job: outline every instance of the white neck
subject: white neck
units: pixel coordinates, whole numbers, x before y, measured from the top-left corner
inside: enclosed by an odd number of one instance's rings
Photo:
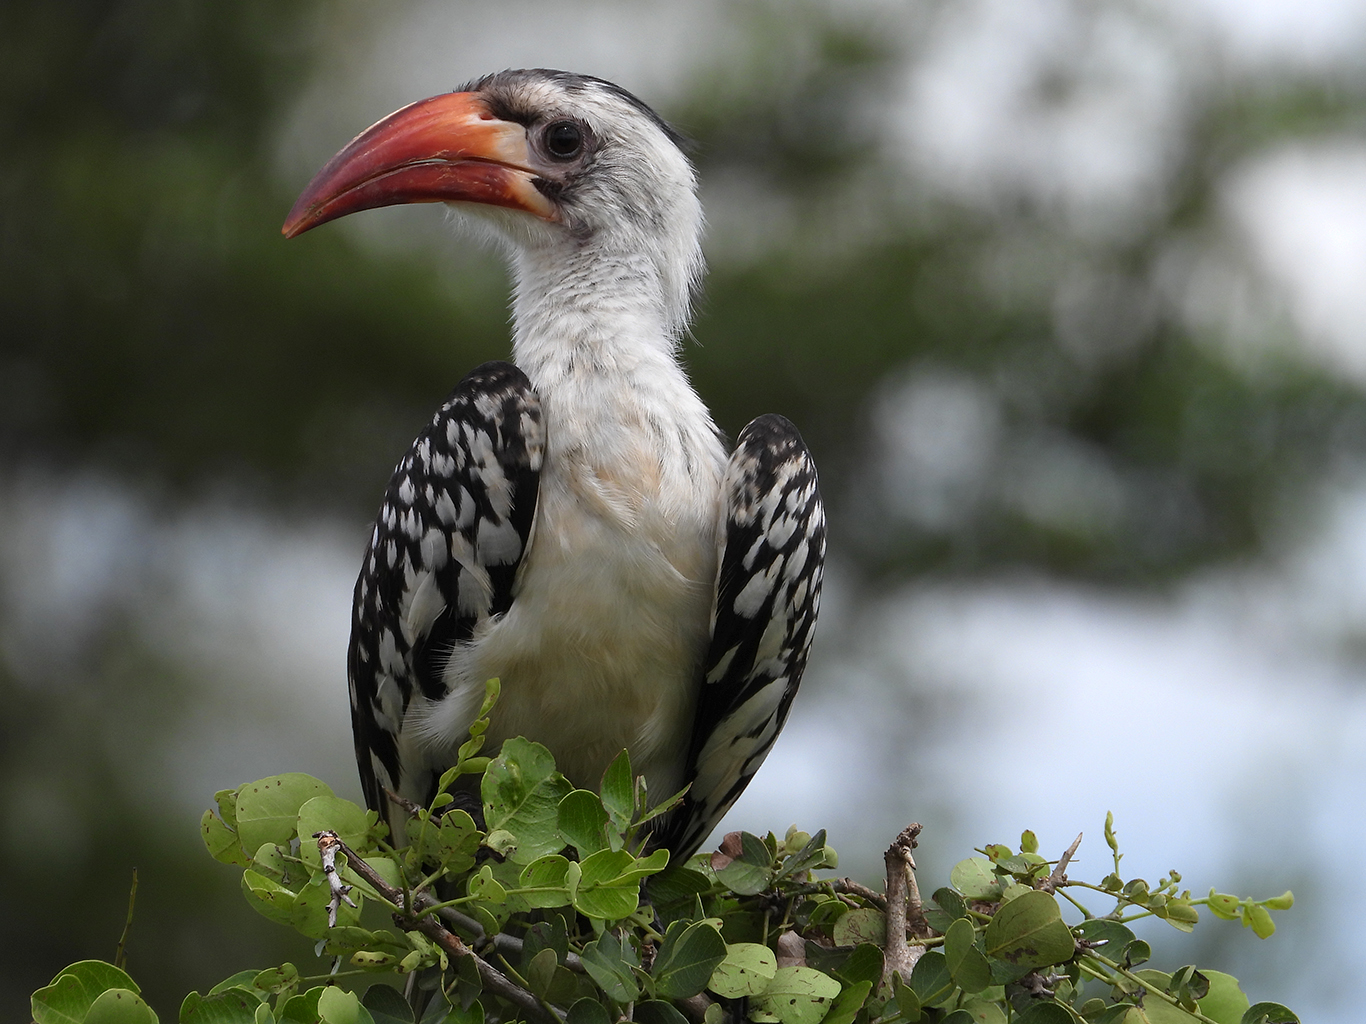
[[[669,371],[688,387],[675,357],[687,311],[675,308],[651,258],[637,254],[620,254],[590,246],[572,248],[568,245],[520,250],[514,264],[515,279],[513,348],[515,360],[538,387],[552,388],[564,379],[587,373],[624,385],[638,373]]]
[[[605,247],[548,247],[526,247],[515,260],[514,357],[540,395],[547,424],[548,463],[571,452],[610,477],[650,478],[659,472],[676,477],[681,488],[690,477],[718,475],[725,454],[711,416],[691,385],[676,356],[682,319],[650,257],[605,251]]]

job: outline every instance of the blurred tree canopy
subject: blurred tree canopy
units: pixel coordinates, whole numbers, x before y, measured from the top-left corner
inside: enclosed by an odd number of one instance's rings
[[[1048,207],[1022,199],[987,210],[904,192],[878,148],[877,106],[898,53],[873,23],[850,25],[811,7],[793,19],[756,6],[749,58],[699,76],[685,103],[665,111],[695,137],[702,178],[740,174],[791,204],[801,234],[747,262],[719,261],[709,280],[687,357],[703,394],[731,433],[761,409],[783,410],[809,435],[842,516],[834,524],[868,573],[898,575],[932,566],[960,572],[1011,561],[1107,578],[1152,579],[1255,549],[1272,512],[1318,473],[1335,446],[1362,444],[1360,394],[1313,370],[1289,364],[1254,379],[1228,365],[1151,295],[1164,240],[1209,220],[1212,190],[1229,164],[1270,141],[1359,117],[1360,105],[1330,87],[1295,81],[1257,96],[1211,93],[1184,126],[1171,191],[1135,230],[1113,240],[1076,238]],[[506,353],[505,292],[477,275],[466,290],[452,289],[429,258],[372,255],[334,230],[285,244],[276,231],[297,186],[272,173],[272,148],[291,100],[307,77],[321,6],[87,2],[10,7],[6,14],[1,297],[7,321],[0,426],[11,458],[43,456],[186,485],[237,473],[281,497],[322,496],[355,515],[368,513],[392,464],[430,409],[473,363]],[[928,527],[888,506],[871,437],[876,399],[889,375],[925,366],[951,371],[988,392],[1008,436],[1061,438],[1120,484],[1119,510],[1102,521],[1031,515],[990,487],[946,528]],[[1037,254],[1035,285],[1003,295],[983,270],[1006,238]],[[1100,283],[1082,296],[1081,337],[1060,345],[1056,289],[1081,265]],[[860,237],[869,209],[882,223]]]
[[[1218,83],[1189,99],[1164,197],[1123,233],[1076,233],[1048,205],[1017,194],[977,206],[918,189],[889,160],[881,134],[887,85],[906,52],[876,20],[750,5],[745,59],[700,70],[683,99],[661,110],[693,136],[703,181],[742,180],[782,202],[785,235],[744,258],[716,257],[685,356],[702,394],[730,434],[760,411],[781,411],[799,424],[815,452],[832,508],[832,549],[864,579],[889,585],[921,572],[970,573],[1007,564],[1135,584],[1168,581],[1199,564],[1251,554],[1337,458],[1366,448],[1366,406],[1358,390],[1289,357],[1260,374],[1235,368],[1160,295],[1159,266],[1172,238],[1210,232],[1218,183],[1230,165],[1279,141],[1361,123],[1363,95],[1304,75],[1269,79],[1258,92]],[[314,68],[322,21],[343,4],[153,0],[55,0],[0,8],[0,474],[36,465],[105,470],[175,500],[233,480],[285,507],[297,503],[362,522],[373,510],[393,464],[437,403],[473,364],[507,354],[506,285],[478,272],[454,286],[423,252],[378,255],[342,231],[320,231],[286,244],[277,229],[302,182],[281,181],[273,156],[288,112]],[[6,901],[0,994],[9,1006],[78,955],[111,955],[131,856],[148,872],[173,853],[161,848],[111,853],[110,815],[79,799],[93,867],[61,909],[45,901],[41,863],[11,860],[5,877],[32,880],[29,897]],[[53,719],[60,696],[0,672],[5,780],[17,791],[43,762],[19,723]],[[146,933],[170,934],[155,915],[182,915],[187,944],[207,942],[211,895],[192,911],[148,896]],[[86,760],[64,767],[73,794],[105,772],[97,744],[86,744]],[[181,893],[201,894],[209,864],[177,865]],[[164,993],[204,983],[188,953],[185,977],[164,979]],[[114,642],[85,669],[105,681]],[[117,687],[67,719],[70,729],[92,715]],[[1040,84],[1038,104],[1061,102],[1067,88]],[[980,441],[960,459],[956,424]],[[79,914],[92,920],[90,938],[63,925]]]

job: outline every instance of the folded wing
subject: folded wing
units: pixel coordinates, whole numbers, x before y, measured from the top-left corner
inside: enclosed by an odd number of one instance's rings
[[[390,482],[356,586],[348,663],[354,740],[366,803],[387,817],[386,791],[423,790],[427,784],[412,777],[422,766],[403,763],[399,741],[406,712],[415,693],[436,701],[447,694],[443,673],[453,647],[468,640],[480,622],[509,609],[518,568],[530,542],[545,436],[539,400],[523,372],[507,362],[489,362],[473,370],[455,389],[397,467]]]
[[[724,480],[720,559],[709,649],[706,656],[688,766],[689,790],[683,805],[666,820],[652,840],[671,849],[676,858],[693,853],[746,786],[766,756],[783,725],[805,668],[818,609],[826,538],[824,513],[814,464],[796,428],[782,416],[766,415],[753,420],[740,434]]]

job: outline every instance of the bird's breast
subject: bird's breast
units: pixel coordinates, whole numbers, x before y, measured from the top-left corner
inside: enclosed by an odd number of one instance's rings
[[[560,415],[553,400],[547,402],[547,444],[532,540],[522,565],[512,607],[452,657],[448,678],[459,689],[481,693],[485,678],[500,677],[503,691],[489,731],[493,742],[521,734],[549,746],[563,772],[578,786],[596,789],[605,768],[624,747],[630,749],[635,772],[644,774],[657,798],[681,788],[715,585],[722,453],[708,418],[695,429],[685,423],[658,430],[663,414],[633,407],[615,421]]]

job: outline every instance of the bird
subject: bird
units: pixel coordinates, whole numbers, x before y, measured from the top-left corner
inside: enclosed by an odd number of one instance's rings
[[[763,762],[785,722],[805,668],[818,611],[826,542],[825,517],[815,465],[797,429],[781,415],[761,415],[742,429],[730,451],[679,359],[704,267],[698,181],[680,133],[625,88],[592,76],[545,69],[505,70],[402,108],[359,134],[316,174],[281,228],[289,238],[347,214],[396,204],[436,202],[508,252],[512,277],[512,361],[485,362],[461,380],[398,464],[384,496],[356,584],[348,664],[354,742],[366,803],[397,829],[407,815],[400,802],[427,803],[479,712],[488,678],[502,683],[486,735],[490,751],[516,735],[544,744],[569,782],[592,790],[623,748],[653,797],[687,790],[680,804],[656,821],[650,843],[682,858],[696,851]]]

